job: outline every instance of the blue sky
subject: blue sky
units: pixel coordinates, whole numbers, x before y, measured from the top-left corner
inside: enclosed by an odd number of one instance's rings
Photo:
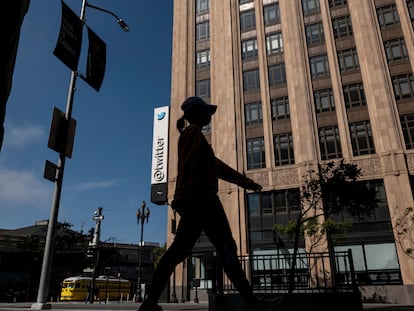
[[[136,221],[136,212],[144,199],[151,211],[149,223],[145,225],[144,241],[165,243],[166,237],[167,206],[158,206],[150,203],[150,182],[153,108],[170,104],[173,0],[100,0],[89,0],[91,4],[113,11],[129,25],[130,33],[123,32],[112,16],[89,8],[86,12],[86,23],[107,43],[107,63],[104,81],[98,93],[79,78],[73,106],[72,117],[78,121],[72,158],[66,162],[58,221],[73,223],[73,229],[87,231],[96,224],[92,219],[94,211],[103,206],[102,241],[114,237],[118,242],[137,243],[140,237],[140,230]],[[38,220],[48,219],[51,207],[54,184],[43,177],[45,159],[57,163],[58,154],[47,147],[52,113],[54,106],[65,112],[71,71],[52,54],[58,37],[61,17],[61,1],[32,1],[22,27],[11,93],[7,106],[4,143],[0,155],[0,206],[2,213],[0,229],[13,229],[32,225]],[[82,52],[78,70],[85,72],[86,65],[87,39],[86,28],[84,28]],[[76,13],[80,12],[81,0],[65,0],[66,4]]]

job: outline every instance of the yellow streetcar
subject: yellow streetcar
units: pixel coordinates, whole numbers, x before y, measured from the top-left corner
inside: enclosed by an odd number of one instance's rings
[[[95,288],[97,291],[99,299],[103,301],[108,300],[128,300],[131,289],[131,282],[125,279],[105,276],[100,276],[95,279]],[[85,301],[88,295],[88,291],[92,284],[92,278],[84,276],[76,276],[63,279],[60,301]]]

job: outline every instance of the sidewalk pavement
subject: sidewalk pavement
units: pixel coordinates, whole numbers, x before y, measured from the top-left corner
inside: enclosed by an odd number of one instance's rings
[[[101,303],[88,304],[80,303],[63,303],[55,302],[51,304],[52,310],[67,311],[74,311],[107,310],[126,311],[137,310],[140,304],[136,303],[128,302],[121,303],[111,302],[107,304]],[[191,302],[185,303],[160,303],[164,311],[208,311],[208,303],[206,302],[195,303]],[[414,306],[412,305],[379,304],[363,304],[364,310],[375,311],[414,311]],[[9,311],[30,310],[32,303],[0,303],[0,311]]]

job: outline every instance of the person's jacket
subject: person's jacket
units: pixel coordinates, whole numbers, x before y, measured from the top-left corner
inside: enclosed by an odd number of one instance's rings
[[[201,127],[197,125],[190,125],[184,129],[179,138],[178,145],[178,173],[176,183],[176,188],[174,198],[187,201],[192,201],[201,200],[210,196],[218,194],[218,178],[238,185],[244,187],[252,183],[252,180],[241,174],[220,160],[216,158],[212,149],[201,131]]]

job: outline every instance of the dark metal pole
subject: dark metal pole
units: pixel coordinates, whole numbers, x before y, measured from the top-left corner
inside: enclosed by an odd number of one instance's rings
[[[67,136],[65,138],[63,151],[59,155],[57,170],[57,174],[52,201],[52,205],[49,218],[45,246],[38,292],[36,303],[32,304],[31,309],[35,310],[50,309],[51,305],[47,303],[47,299],[50,280],[53,255],[53,247],[55,240],[55,236],[60,202],[66,154],[66,144]],[[77,72],[72,71],[71,76],[66,109],[65,118],[69,125],[71,118],[74,95],[76,88],[76,84]],[[80,20],[83,21],[85,16],[86,0],[83,0],[80,16]]]
[[[102,214],[102,207],[99,207],[93,218],[96,222],[96,227],[95,232],[94,239],[92,243],[96,251],[96,258],[93,267],[92,273],[92,277],[91,292],[89,298],[89,303],[93,304],[95,295],[95,290],[96,272],[96,268],[99,262],[99,251],[100,233],[101,221],[105,218]]]
[[[141,233],[139,249],[139,253],[138,274],[136,300],[135,298],[136,302],[142,302],[143,300],[141,290],[142,268],[142,254],[143,244],[144,224],[144,220],[148,223],[149,217],[150,212],[148,208],[146,208],[146,204],[144,200],[141,205],[141,212],[138,208],[137,215],[137,221],[138,225],[141,221]]]

